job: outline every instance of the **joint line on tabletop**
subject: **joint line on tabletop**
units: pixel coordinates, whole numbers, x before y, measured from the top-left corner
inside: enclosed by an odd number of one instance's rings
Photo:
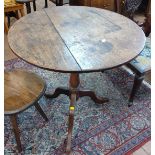
[[[67,45],[64,40],[61,36],[60,34],[53,23],[45,10],[44,11],[49,19],[51,24],[52,24],[54,28],[58,34],[65,45],[72,56],[73,58],[76,62],[80,69],[82,70],[81,66],[79,64],[72,53]]]

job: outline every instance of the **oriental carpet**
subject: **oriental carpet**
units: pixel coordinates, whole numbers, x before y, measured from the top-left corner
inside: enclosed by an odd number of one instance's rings
[[[127,105],[130,92],[132,87],[134,76],[122,68],[118,68],[101,73],[97,72],[93,73],[80,74],[81,83],[81,87],[94,90],[98,95],[107,97],[110,99],[109,103],[102,105],[95,104],[89,97],[80,98],[77,102],[75,108],[75,116],[74,129],[72,139],[72,145],[73,155],[122,155],[131,154],[133,151],[141,146],[151,138],[151,92],[150,88],[143,84],[142,85],[135,98],[133,105],[129,108]],[[69,98],[64,95],[60,95],[58,98],[54,99],[41,98],[39,102],[44,111],[49,119],[49,122],[46,123],[33,107],[32,107],[20,114],[18,121],[21,134],[21,141],[24,149],[23,154],[28,155],[32,154],[43,155],[60,155],[64,154],[66,144],[67,128],[69,105]],[[34,72],[41,76],[47,82],[47,91],[54,91],[55,88],[59,86],[68,86],[69,74],[58,73],[37,68],[19,59],[14,59],[5,62],[5,70],[10,71],[16,69],[22,69]],[[9,116],[4,116],[5,128],[4,132],[5,136],[4,144],[5,146],[5,155],[16,155],[16,144],[10,123]]]

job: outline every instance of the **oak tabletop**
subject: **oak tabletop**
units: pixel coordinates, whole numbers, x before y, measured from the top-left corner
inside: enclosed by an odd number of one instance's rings
[[[22,70],[15,70],[13,71],[4,73],[4,108],[5,114],[12,114],[17,113],[23,110],[37,102],[43,95],[45,91],[46,87],[46,85],[44,81],[37,75],[33,73]]]
[[[66,72],[70,73],[75,72],[89,72],[105,70],[119,66],[124,64],[130,61],[138,55],[142,50],[144,46],[145,42],[145,36],[143,32],[139,26],[135,23],[129,19],[123,16],[113,12],[106,10],[97,8],[81,6],[63,6],[59,7],[48,8],[29,14],[22,18],[17,21],[10,29],[8,35],[8,40],[10,47],[15,54],[27,62],[36,66],[49,70],[61,72]]]

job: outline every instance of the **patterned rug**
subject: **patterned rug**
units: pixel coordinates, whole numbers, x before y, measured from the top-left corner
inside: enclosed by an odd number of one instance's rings
[[[95,104],[89,97],[85,97],[81,98],[77,101],[76,106],[74,129],[72,139],[72,145],[73,155],[101,155],[105,154],[112,155],[120,155],[131,154],[133,151],[141,146],[151,138],[151,129],[150,125],[151,121],[151,101],[150,97],[151,91],[147,86],[143,84],[135,98],[133,106],[128,109],[127,103],[127,99],[132,87],[134,77],[125,70],[121,68],[117,68],[103,73],[94,73],[80,74],[81,82],[81,87],[84,88],[95,90],[97,95],[109,97],[110,101],[109,103],[102,105]],[[21,133],[21,140],[24,150],[23,154],[28,155],[32,154],[43,155],[62,155],[65,150],[67,132],[67,128],[69,105],[69,101],[68,97],[64,95],[60,95],[58,98],[51,100],[44,97],[39,102],[44,111],[47,115],[50,121],[46,123],[34,108],[33,106],[19,115],[18,120],[19,126]],[[14,59],[5,62],[5,70],[7,71],[17,69],[29,70],[38,74],[47,82],[47,90],[55,91],[53,90],[59,86],[68,86],[69,74],[65,74],[47,71],[33,66],[19,59]],[[16,144],[14,136],[12,132],[9,117],[5,115],[5,155],[16,155]]]

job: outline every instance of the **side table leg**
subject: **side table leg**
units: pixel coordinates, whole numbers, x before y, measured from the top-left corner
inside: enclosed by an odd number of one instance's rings
[[[17,146],[19,153],[23,150],[22,149],[20,138],[20,133],[17,123],[17,119],[15,114],[13,115],[10,116],[10,117],[13,128],[13,130],[15,137],[17,145]]]
[[[45,8],[48,8],[48,5],[47,0],[45,0]]]
[[[38,111],[42,117],[43,117],[46,122],[48,121],[48,119],[46,115],[40,106],[38,102],[34,104],[35,107]]]
[[[30,2],[27,2],[26,4],[27,14],[31,13],[31,9]]]
[[[57,98],[60,94],[64,94],[68,96],[70,96],[70,92],[68,88],[63,87],[60,87],[56,88],[54,93],[53,94],[47,93],[45,93],[45,97],[50,98]]]
[[[63,6],[63,0],[59,0],[59,6]]]
[[[33,8],[35,12],[36,10],[36,1],[34,0],[33,3]]]
[[[4,29],[6,34],[8,34],[8,29],[9,31],[8,27],[7,20],[6,18],[7,18],[4,13]]]

